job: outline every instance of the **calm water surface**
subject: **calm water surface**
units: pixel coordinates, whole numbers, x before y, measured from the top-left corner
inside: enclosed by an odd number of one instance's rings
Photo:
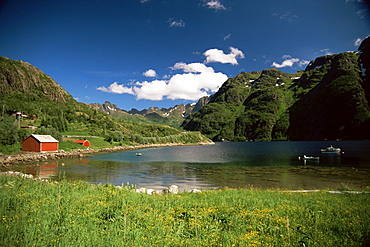
[[[97,155],[88,158],[72,159],[66,159],[26,167],[28,172],[36,174],[41,177],[57,176],[60,172],[64,173],[67,179],[87,181],[93,183],[111,183],[115,185],[119,185],[128,183],[147,188],[162,189],[172,184],[176,184],[183,190],[189,190],[196,188],[243,187],[303,189],[340,188],[345,186],[354,187],[370,186],[370,142],[365,141],[345,142],[245,142],[239,143],[229,142],[206,146],[189,146],[152,148]],[[345,154],[321,154],[320,149],[330,145],[342,148]],[[306,161],[298,160],[298,156],[305,155],[320,156],[319,161]],[[142,156],[137,156],[136,152],[140,152]]]

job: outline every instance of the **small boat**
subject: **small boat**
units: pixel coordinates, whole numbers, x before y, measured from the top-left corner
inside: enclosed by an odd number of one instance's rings
[[[139,153],[136,153],[136,156],[141,156],[143,154]]]
[[[304,155],[303,158],[303,160],[319,160],[319,157],[312,156],[308,156]]]
[[[321,152],[324,153],[340,153],[341,151],[341,149],[339,148],[333,147],[331,144],[331,146],[324,148],[326,149],[321,149]]]

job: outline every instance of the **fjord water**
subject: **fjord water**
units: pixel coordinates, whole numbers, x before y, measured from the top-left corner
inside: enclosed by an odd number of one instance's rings
[[[219,142],[214,145],[194,146],[186,146],[151,148],[113,153],[108,153],[85,158],[61,160],[57,164],[57,170],[54,169],[54,174],[63,171],[67,179],[82,180],[93,183],[111,183],[115,185],[119,185],[128,183],[147,188],[162,189],[172,184],[178,185],[180,189],[189,190],[197,188],[242,187],[302,189],[317,189],[339,187],[344,183],[349,186],[369,186],[369,178],[363,176],[368,176],[370,168],[370,142],[364,141],[341,141],[337,142]],[[320,149],[331,145],[341,148],[344,154],[321,154]],[[305,155],[320,156],[319,161],[300,161],[297,157]],[[142,156],[136,156],[139,151]]]

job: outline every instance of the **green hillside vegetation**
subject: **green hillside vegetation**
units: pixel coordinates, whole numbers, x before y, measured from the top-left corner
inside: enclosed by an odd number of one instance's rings
[[[2,132],[0,139],[0,144],[4,150],[9,148],[3,146],[16,145],[19,151],[19,143],[28,136],[33,133],[38,134],[50,134],[60,141],[63,142],[63,135],[83,136],[87,138],[94,136],[106,141],[106,148],[115,145],[127,145],[161,143],[195,143],[207,140],[197,132],[182,132],[177,129],[163,125],[153,125],[119,120],[109,115],[94,109],[89,105],[75,101],[62,87],[41,71],[29,64],[21,61],[14,61],[0,56],[0,105],[2,110],[0,120],[0,128]],[[8,111],[21,112],[29,117],[18,118],[8,114]],[[36,126],[37,130],[32,130],[28,128],[20,128],[20,126]],[[80,129],[75,127],[80,125]]]
[[[195,129],[215,140],[248,141],[254,140],[267,141],[272,140],[272,134],[274,127],[276,130],[275,139],[284,140],[286,138],[284,134],[277,133],[279,128],[284,129],[284,119],[288,108],[294,100],[293,93],[290,89],[294,82],[294,78],[299,77],[304,71],[300,71],[295,74],[287,74],[276,69],[266,69],[261,72],[241,73],[237,77],[228,79],[222,86],[216,94],[212,96],[208,104],[202,107],[199,112],[193,113],[183,124],[184,129]]]
[[[130,114],[118,116],[112,115],[114,116],[118,119],[126,121],[136,122],[139,123],[151,124],[158,125],[156,124],[169,126],[180,129],[179,128],[183,122],[183,118],[181,117],[181,113],[175,115],[171,115],[167,117],[163,116],[164,115],[160,112],[154,112],[150,113],[145,115],[145,116],[137,114],[132,115]]]
[[[365,82],[361,73],[361,67],[359,63],[359,53],[347,52],[339,54],[320,57],[311,62],[304,71],[299,71],[294,74],[288,74],[276,69],[267,69],[260,72],[242,73],[233,78],[229,78],[222,86],[216,94],[212,95],[210,101],[197,112],[193,113],[183,123],[183,128],[189,130],[197,130],[214,140],[243,141],[301,140],[333,140],[340,139],[349,140],[370,139],[370,106],[366,98],[369,82]]]
[[[297,93],[302,93],[301,99],[294,104],[290,109],[291,117],[290,125],[288,132],[292,140],[325,138],[326,139],[361,139],[370,137],[368,132],[370,114],[369,109],[369,104],[365,97],[365,91],[361,84],[362,82],[360,69],[358,65],[358,54],[349,52],[327,57],[322,57],[316,60],[307,68],[308,72],[306,77],[297,86]],[[305,92],[302,88],[310,83],[315,84],[311,91]],[[321,82],[318,85],[317,81]]]

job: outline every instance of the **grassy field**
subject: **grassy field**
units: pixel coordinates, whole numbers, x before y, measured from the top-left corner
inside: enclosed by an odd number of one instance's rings
[[[176,195],[149,195],[130,192],[132,185],[119,189],[111,185],[93,185],[83,182],[43,182],[26,179],[0,176],[0,246],[363,246],[370,241],[370,194],[331,194],[326,192],[304,193],[295,193],[276,190],[244,190],[228,189],[198,193],[184,193]]]

